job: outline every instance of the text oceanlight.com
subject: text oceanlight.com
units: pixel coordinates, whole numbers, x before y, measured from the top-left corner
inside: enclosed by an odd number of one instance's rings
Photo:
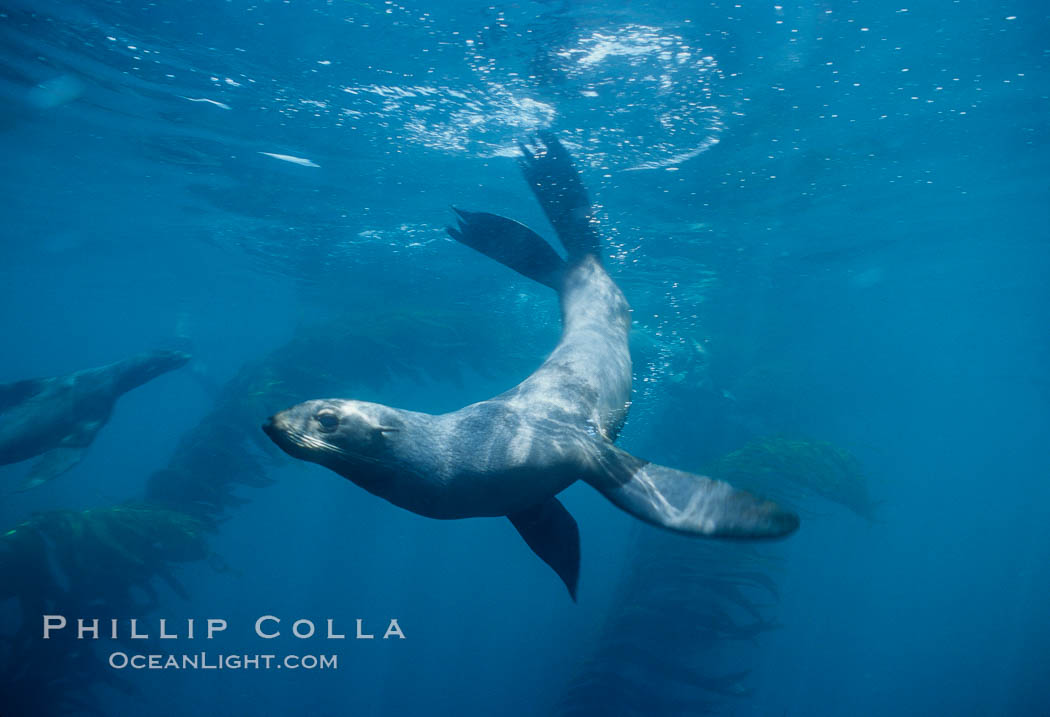
[[[211,655],[205,652],[190,654],[128,654],[120,651],[111,653],[108,662],[109,666],[115,669],[147,669],[152,670],[175,669],[225,669],[229,670],[250,669],[307,669],[338,670],[338,655],[286,655],[281,657],[271,654],[242,655],[238,654],[224,655],[225,654]]]

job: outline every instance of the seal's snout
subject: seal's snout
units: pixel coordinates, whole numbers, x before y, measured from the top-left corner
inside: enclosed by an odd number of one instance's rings
[[[280,412],[267,419],[261,426],[262,431],[267,435],[274,444],[286,453],[294,457],[309,460],[314,460],[313,456],[314,450],[308,447],[301,431],[294,410]]]
[[[275,414],[267,419],[261,426],[262,431],[269,437],[271,441],[284,451],[291,454],[295,447],[295,443],[289,434],[287,424],[282,418],[281,414]]]

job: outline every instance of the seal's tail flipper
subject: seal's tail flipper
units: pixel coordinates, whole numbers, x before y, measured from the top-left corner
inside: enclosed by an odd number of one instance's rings
[[[518,144],[523,157],[519,162],[525,177],[567,252],[570,262],[588,255],[600,256],[600,247],[598,234],[593,224],[591,201],[568,152],[552,132],[544,131],[536,134],[543,146],[543,152],[533,152],[523,144]]]
[[[459,219],[459,228],[447,227],[448,234],[454,239],[499,262],[529,278],[560,291],[562,276],[565,270],[565,262],[545,240],[523,224],[498,215],[482,212],[469,212],[452,207]]]
[[[783,537],[795,531],[799,525],[798,517],[775,503],[757,498],[724,482],[646,462],[610,445],[604,452],[600,470],[587,477],[587,481],[621,509],[651,524],[677,532],[708,537],[755,539]]]
[[[507,516],[534,553],[555,570],[565,583],[573,600],[575,601],[579,573],[580,551],[578,527],[573,517],[557,499],[553,497],[543,503],[528,509]]]

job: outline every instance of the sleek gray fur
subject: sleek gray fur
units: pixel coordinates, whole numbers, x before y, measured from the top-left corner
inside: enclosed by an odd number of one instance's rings
[[[626,511],[656,526],[691,535],[742,538],[772,538],[792,533],[799,524],[796,516],[724,483],[640,460],[613,446],[629,411],[632,373],[628,341],[630,318],[628,302],[601,264],[586,195],[565,151],[553,136],[544,135],[545,153],[535,155],[525,148],[524,172],[568,252],[565,263],[553,252],[529,244],[532,231],[503,217],[458,211],[461,227],[449,230],[454,238],[559,291],[563,328],[559,343],[537,371],[509,392],[444,415],[431,415],[353,400],[329,399],[308,401],[277,414],[263,427],[269,436],[290,455],[323,465],[401,508],[429,517],[445,519],[508,515],[535,552],[559,572],[574,596],[578,557],[576,524],[554,496],[581,478]],[[498,243],[501,235],[520,250]]]

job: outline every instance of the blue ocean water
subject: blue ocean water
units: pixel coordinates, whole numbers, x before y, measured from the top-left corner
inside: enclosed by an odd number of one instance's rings
[[[1050,714],[1050,629],[1045,596],[1050,588],[1048,316],[1048,10],[1039,2],[524,2],[505,5],[453,2],[14,2],[0,6],[2,189],[0,382],[66,374],[157,348],[185,348],[193,362],[124,395],[80,464],[47,484],[17,493],[30,465],[1,466],[0,714],[635,715]],[[272,412],[325,392],[438,413],[505,391],[528,374],[555,344],[560,320],[554,295],[448,239],[449,205],[501,213],[552,235],[515,164],[516,142],[550,128],[572,152],[599,212],[609,268],[633,306],[634,404],[619,444],[638,455],[695,472],[722,470],[782,499],[803,514],[801,531],[780,543],[699,542],[644,526],[580,483],[561,496],[580,525],[583,556],[578,604],[504,520],[432,521],[400,510],[328,471],[272,453],[257,426]],[[107,663],[113,652],[338,655],[338,670],[116,669]],[[42,640],[43,614],[137,620],[156,636],[160,617],[184,633],[178,640]],[[184,636],[186,620],[226,619],[229,628],[211,640]],[[264,641],[252,628],[261,615],[280,617],[282,637]],[[139,522],[105,522],[130,501],[152,507]],[[300,641],[289,634],[295,619],[313,620],[320,635]],[[381,639],[392,618],[406,638]],[[329,618],[346,640],[323,639]],[[358,619],[375,640],[354,640]]]

